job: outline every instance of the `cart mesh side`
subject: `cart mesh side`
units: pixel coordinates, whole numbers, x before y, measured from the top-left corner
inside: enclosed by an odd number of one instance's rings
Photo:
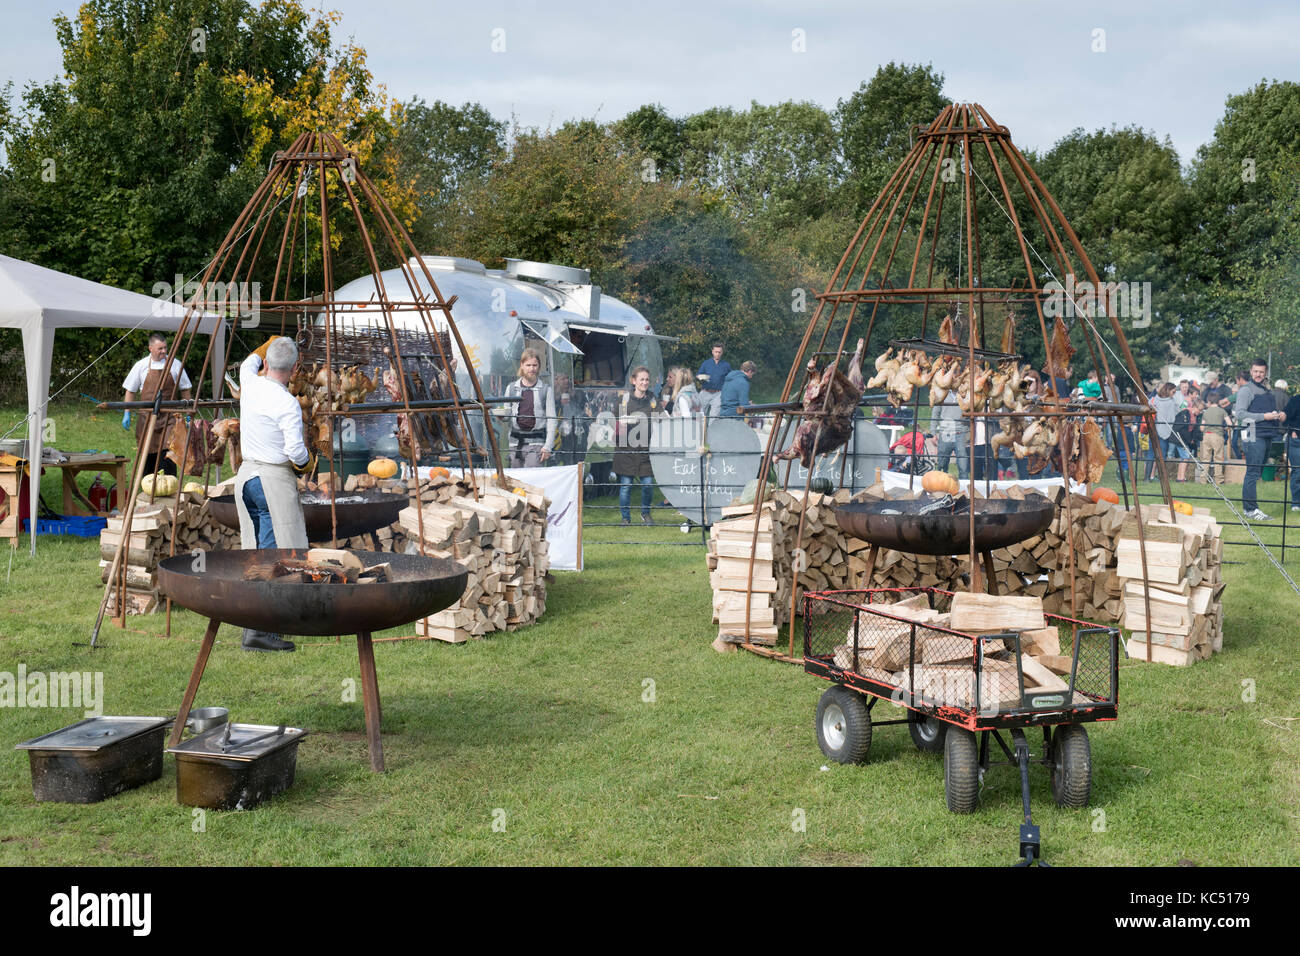
[[[1015,632],[976,635],[956,631],[930,619],[948,608],[952,595],[935,589],[917,588],[805,593],[804,642],[805,669],[872,695],[890,698],[916,710],[971,726],[986,720],[1007,721],[1053,713],[1060,715],[1092,710],[1099,703],[1115,705],[1117,694],[1117,631],[1049,615],[1050,624],[1073,626],[1075,643],[1069,646],[1070,630],[1063,630],[1061,652],[1071,658],[1072,670],[1050,686],[1024,679],[1022,636]]]

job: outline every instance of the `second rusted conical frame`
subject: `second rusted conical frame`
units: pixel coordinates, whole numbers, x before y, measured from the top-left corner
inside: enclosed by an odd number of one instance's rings
[[[1044,286],[1051,277],[1064,284],[1066,276],[1079,276],[1099,288],[1101,280],[1053,197],[1011,140],[1010,132],[976,103],[947,106],[929,126],[918,132],[915,144],[891,176],[849,243],[805,328],[785,383],[760,470],[756,510],[761,510],[784,416],[801,414],[790,396],[802,393],[808,356],[821,353],[841,362],[854,338],[866,338],[868,356],[883,312],[886,325],[897,320],[896,311],[909,306],[920,310],[919,336],[925,339],[933,314],[953,299],[963,304],[971,323],[966,345],[973,394],[976,350],[986,346],[982,318],[987,308],[1003,304],[1032,306],[1052,378],[1056,379],[1045,307],[1054,291]],[[1132,379],[1140,404],[1123,409],[1073,408],[1064,400],[1048,404],[1042,414],[1063,417],[1090,415],[1122,424],[1124,416],[1143,418],[1154,435],[1154,415],[1118,317],[1103,298],[1100,309],[1084,308],[1070,330],[1072,340],[1081,339],[1101,382],[1109,382],[1108,345],[1099,326],[1109,326],[1118,350],[1119,367]],[[991,215],[1007,221],[1015,241],[1015,251],[992,262],[981,244],[980,219]],[[969,558],[972,590],[983,590],[975,546],[972,509]],[[1073,522],[1067,493],[1068,544],[1071,566],[1071,612],[1075,613]],[[789,654],[792,658],[798,571],[791,580]],[[1124,428],[1112,429],[1136,475],[1137,466]],[[1164,462],[1157,448],[1155,452],[1165,502],[1173,502]],[[1135,476],[1132,492],[1141,537],[1143,528]],[[1147,554],[1143,541],[1141,551],[1145,591]],[[1127,505],[1129,488],[1121,470],[1121,485]],[[788,465],[780,484],[787,488],[792,468]],[[801,518],[795,547],[802,547],[803,523]],[[748,591],[752,592],[754,567],[750,561]],[[974,500],[973,441],[970,496]],[[986,411],[971,411],[969,417],[990,417]],[[814,468],[809,468],[804,492],[809,489]],[[752,603],[746,603],[746,632]]]

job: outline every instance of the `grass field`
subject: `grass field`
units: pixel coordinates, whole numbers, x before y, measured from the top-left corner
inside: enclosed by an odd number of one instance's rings
[[[956,817],[943,808],[942,760],[914,750],[903,727],[879,727],[865,766],[830,765],[816,747],[812,714],[824,684],[790,665],[712,651],[708,578],[701,548],[623,544],[627,530],[588,528],[584,573],[557,573],[543,621],[525,630],[459,646],[414,641],[377,644],[388,774],[368,771],[360,702],[344,702],[345,682],[359,677],[353,639],[305,645],[292,655],[243,654],[236,629],[223,627],[197,703],[227,705],[236,720],[306,726],[294,788],[252,812],[208,813],[202,825],[175,800],[173,762],[168,758],[161,781],[88,807],[33,802],[26,755],[7,747],[81,718],[69,709],[0,709],[0,864],[1004,864],[1016,857],[1020,782],[1008,767],[990,770],[977,813]],[[1091,808],[1069,812],[1053,806],[1042,767],[1032,776],[1034,809],[1049,863],[1081,865],[1300,864],[1300,668],[1296,632],[1300,601],[1260,554],[1235,547],[1228,556],[1224,654],[1185,670],[1123,661],[1119,721],[1091,725],[1094,782]],[[74,646],[89,636],[100,594],[93,541],[46,537],[34,561],[21,549],[0,592],[0,671],[102,671],[106,714],[174,714],[197,648],[203,622],[185,611],[174,614],[172,638],[160,637],[161,617],[133,618],[128,631],[105,627],[103,651]],[[92,416],[86,405],[56,408],[60,448],[124,450],[131,442],[114,415]],[[670,527],[633,529],[636,540],[695,541]],[[4,427],[22,413],[0,410]],[[46,500],[59,500],[47,477]]]

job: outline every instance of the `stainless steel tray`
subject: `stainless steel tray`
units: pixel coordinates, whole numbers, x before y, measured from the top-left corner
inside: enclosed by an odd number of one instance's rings
[[[172,723],[172,718],[131,716],[101,716],[89,718],[16,745],[14,749],[92,753]]]
[[[165,751],[184,757],[228,761],[252,762],[286,747],[296,745],[308,732],[301,728],[285,727],[283,733],[273,736],[263,736],[279,730],[279,725],[264,725],[240,723],[231,723],[205,731]],[[240,746],[259,737],[263,738],[247,747]],[[229,739],[225,737],[229,729]]]

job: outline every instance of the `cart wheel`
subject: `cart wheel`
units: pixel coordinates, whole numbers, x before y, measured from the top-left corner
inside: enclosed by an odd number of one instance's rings
[[[871,743],[872,729],[870,714],[860,695],[836,685],[824,692],[819,701],[815,720],[818,743],[823,753],[832,760],[844,764],[864,763]]]
[[[933,717],[913,712],[908,724],[909,733],[913,742],[918,749],[924,752],[942,752],[944,748],[945,738],[949,725]]]
[[[1052,795],[1058,806],[1070,808],[1081,808],[1089,803],[1091,784],[1091,767],[1090,744],[1085,728],[1074,724],[1059,725],[1054,732],[1050,768],[1050,780]]]
[[[944,736],[944,777],[946,806],[953,813],[972,813],[979,801],[979,751],[977,738],[973,732],[961,728],[949,727]]]

